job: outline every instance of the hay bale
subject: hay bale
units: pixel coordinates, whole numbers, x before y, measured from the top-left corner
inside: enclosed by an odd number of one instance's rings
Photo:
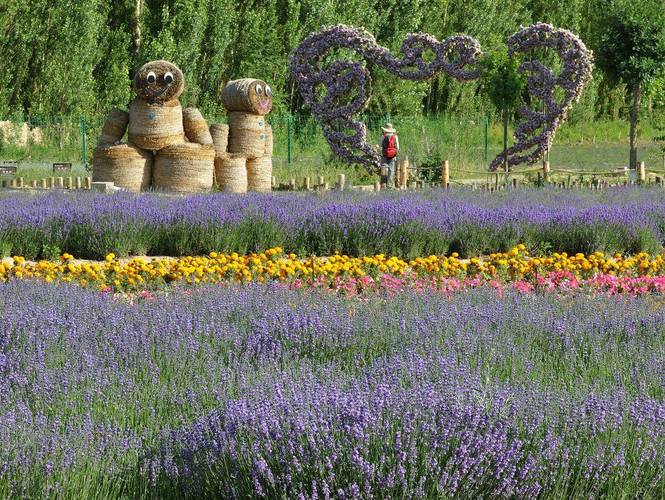
[[[266,124],[266,138],[265,145],[264,154],[272,157],[273,153],[273,133],[272,128],[270,124]]]
[[[247,192],[248,180],[246,162],[246,158],[240,155],[227,155],[226,157],[215,157],[215,175],[218,186],[222,192],[243,193]]]
[[[25,123],[20,124],[9,121],[0,121],[0,141],[4,143],[11,144],[21,147],[25,147],[28,143],[30,134],[30,130],[27,124]]]
[[[246,112],[254,114],[265,115],[269,113],[272,107],[272,96],[270,88],[264,81],[250,78],[245,78],[227,82],[223,90],[221,97],[223,104],[227,111],[236,112]]]
[[[30,130],[30,142],[33,144],[42,144],[43,142],[43,132],[41,128],[40,127],[36,127]]]
[[[175,99],[162,104],[150,104],[143,100],[135,99],[130,106],[129,115],[128,137],[130,142],[144,149],[156,151],[173,144],[183,143],[185,140],[182,109],[179,101]]]
[[[210,127],[210,132],[216,152],[217,156],[222,156],[226,155],[227,151],[229,130],[229,126],[226,124],[212,124]]]
[[[212,188],[215,151],[212,146],[193,143],[182,143],[169,146],[159,151],[155,158],[152,184],[155,189],[179,192],[203,192],[208,191]]]
[[[213,141],[206,121],[199,110],[196,108],[186,108],[183,112],[183,120],[185,135],[190,142],[206,145],[212,145]]]
[[[232,112],[228,114],[229,127],[228,152],[230,153],[243,155],[248,158],[259,158],[265,154],[266,131],[266,124],[264,116],[240,112]]]
[[[272,172],[272,157],[267,155],[257,159],[247,159],[247,175],[248,191],[269,192],[272,190],[271,184]]]
[[[133,89],[138,98],[151,103],[165,103],[176,99],[183,93],[185,84],[183,74],[181,70],[171,62],[162,60],[157,60],[146,63],[136,72],[133,82]],[[171,79],[167,82],[167,76]]]
[[[104,123],[98,142],[99,145],[111,145],[123,139],[129,120],[129,114],[125,111],[115,108],[110,111],[110,112]]]
[[[93,152],[93,182],[112,182],[116,186],[136,192],[147,189],[150,185],[153,162],[153,155],[149,152],[136,147],[130,144],[120,144],[116,145],[98,146]]]

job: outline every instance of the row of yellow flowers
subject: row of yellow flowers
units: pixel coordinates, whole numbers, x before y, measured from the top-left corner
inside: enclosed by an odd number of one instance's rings
[[[225,281],[247,282],[251,281],[264,282],[273,280],[316,279],[389,275],[438,276],[448,278],[482,275],[492,278],[510,280],[526,279],[553,271],[569,271],[581,278],[588,278],[600,273],[621,276],[646,276],[665,275],[665,256],[642,253],[627,257],[617,254],[609,256],[599,252],[588,255],[559,253],[541,257],[531,257],[522,244],[504,253],[495,253],[481,258],[461,259],[455,252],[450,256],[429,256],[406,260],[381,254],[363,257],[336,255],[324,257],[300,257],[294,254],[286,254],[278,247],[248,255],[211,253],[207,256],[151,259],[147,258],[119,259],[113,254],[109,254],[104,262],[75,261],[73,255],[63,254],[59,261],[26,262],[20,255],[5,264],[0,263],[0,282],[12,279],[38,279],[48,282],[74,282],[83,286],[110,287],[117,290],[131,290],[171,283],[213,283]]]

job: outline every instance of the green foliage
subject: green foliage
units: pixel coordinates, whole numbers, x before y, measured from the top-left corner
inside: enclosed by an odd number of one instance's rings
[[[585,91],[583,103],[574,109],[572,120],[585,121],[596,116],[621,117],[624,112],[624,91],[608,85],[612,73],[650,75],[654,65],[663,64],[661,57],[663,22],[660,0],[594,0],[430,0],[372,2],[368,0],[247,0],[32,0],[28,2],[0,2],[0,68],[0,117],[104,114],[113,106],[125,107],[131,98],[130,79],[135,69],[151,58],[169,58],[182,67],[187,83],[182,103],[198,105],[208,117],[224,115],[219,98],[220,88],[230,79],[251,76],[267,79],[275,91],[275,112],[301,113],[302,105],[287,70],[288,57],[301,40],[309,33],[329,24],[342,23],[365,26],[381,44],[397,52],[406,33],[424,31],[441,39],[459,31],[477,37],[486,51],[505,46],[507,37],[522,26],[542,20],[579,33],[586,42],[593,36],[613,52],[616,64],[595,73],[597,84]],[[480,92],[480,82],[461,83],[441,75],[423,83],[404,82],[374,67],[369,67],[373,83],[373,98],[368,105],[370,114],[413,116],[418,114],[485,113],[493,117],[500,113],[486,92]],[[606,15],[627,23],[626,36],[613,36],[602,19]],[[662,81],[649,90],[655,108],[665,106]],[[489,66],[498,72],[495,57],[491,56]],[[619,7],[625,16],[614,15]],[[499,51],[499,60],[506,56]]]
[[[526,78],[523,73],[518,72],[518,68],[519,64],[517,60],[509,56],[506,49],[498,49],[485,55],[480,62],[481,76],[481,88],[483,92],[498,110],[514,110],[517,105],[526,85]]]
[[[665,7],[662,0],[598,0],[595,23],[596,32],[593,38],[596,63],[612,81],[624,83],[630,86],[647,83],[662,72],[665,62]]]

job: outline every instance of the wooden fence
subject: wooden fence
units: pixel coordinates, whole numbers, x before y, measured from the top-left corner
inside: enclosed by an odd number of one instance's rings
[[[525,186],[550,186],[562,189],[586,189],[601,190],[606,188],[633,184],[642,185],[653,184],[665,186],[665,171],[647,170],[644,162],[639,163],[637,172],[626,169],[604,172],[561,169],[552,169],[549,162],[543,162],[542,167],[503,172],[505,171],[486,173],[456,169],[451,172],[450,162],[446,160],[440,164],[439,182],[433,184],[422,180],[419,174],[424,171],[432,171],[432,167],[424,167],[411,166],[409,160],[406,158],[400,162],[396,171],[394,189],[421,189],[427,187],[442,187],[448,189],[455,187],[463,187],[474,190],[497,191],[509,188],[514,189]],[[352,189],[366,191],[380,191],[388,188],[387,184],[382,184],[377,180],[373,185],[347,186],[345,174],[338,174],[336,183],[332,187],[321,174],[315,178],[307,176],[299,183],[296,178],[291,178],[286,182],[278,182],[276,178],[272,177],[272,188],[276,191],[319,191]],[[455,179],[455,174],[471,174],[476,176],[483,175],[483,179],[474,178]]]
[[[497,191],[509,188],[515,189],[524,186],[551,186],[562,189],[587,189],[600,190],[615,186],[634,184],[642,185],[653,184],[665,187],[665,171],[647,170],[644,162],[639,163],[637,171],[620,170],[612,172],[597,172],[560,169],[552,169],[549,162],[543,162],[542,167],[505,172],[482,173],[460,169],[451,172],[449,160],[443,161],[440,166],[439,181],[435,184],[429,183],[421,179],[419,174],[424,171],[432,171],[432,167],[422,167],[412,166],[406,157],[398,165],[395,177],[395,188],[404,190],[437,187],[448,189],[461,187],[473,190]],[[96,189],[104,192],[113,191],[104,183],[92,183],[92,177],[48,177],[26,183],[23,177],[16,177],[16,165],[0,165],[0,175],[14,175],[11,179],[0,179],[0,186],[4,188],[43,190],[48,189]],[[285,182],[279,182],[272,176],[272,191],[322,191],[337,190],[382,191],[389,187],[378,180],[371,185],[352,186],[347,183],[345,174],[337,174],[337,181],[331,186],[322,174],[315,177],[305,176],[300,183],[294,177]],[[463,174],[484,175],[483,179],[474,178],[456,179],[454,174]]]
[[[71,190],[76,189],[86,189],[88,190],[92,188],[92,177],[73,177],[53,177],[43,178],[39,180],[33,180],[28,183],[24,182],[24,177],[16,177],[12,179],[5,179],[0,182],[1,187],[5,188],[26,189],[67,189]]]

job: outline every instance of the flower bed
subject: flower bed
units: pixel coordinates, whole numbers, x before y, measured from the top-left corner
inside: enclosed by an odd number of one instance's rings
[[[0,493],[1,497],[166,497],[245,498],[264,495],[272,498],[353,497],[398,498],[466,496],[563,498],[569,496],[659,498],[665,489],[665,336],[665,309],[660,299],[519,294],[508,290],[501,296],[483,287],[448,296],[407,292],[366,301],[312,291],[289,290],[283,285],[205,286],[131,303],[76,286],[18,281],[0,283]]]
[[[660,252],[665,240],[665,200],[660,189],[619,188],[600,193],[526,189],[492,194],[467,191],[451,192],[436,190],[422,193],[402,192],[375,195],[351,194],[316,195],[300,193],[238,196],[221,194],[181,197],[52,193],[42,196],[13,195],[0,197],[0,253],[34,259],[69,253],[81,258],[102,259],[110,252],[120,255],[206,255],[213,251],[217,252],[246,254],[277,246],[301,256],[343,254],[358,256],[381,254],[394,255],[407,260],[423,255],[459,253],[464,258],[505,251],[522,242],[534,253],[566,252],[570,254],[595,252],[635,254],[641,251]]]
[[[208,256],[157,259],[139,258],[120,260],[113,254],[109,254],[104,262],[77,262],[71,254],[64,254],[59,261],[26,262],[23,257],[17,256],[5,264],[0,263],[0,280],[34,279],[46,282],[63,282],[117,291],[155,290],[171,284],[197,285],[206,283],[251,282],[264,283],[273,281],[285,283],[292,287],[309,287],[345,291],[349,293],[411,289],[451,291],[488,284],[502,288],[506,283],[519,290],[568,289],[587,289],[599,291],[641,293],[663,292],[665,285],[665,256],[661,254],[652,256],[644,253],[625,257],[619,254],[607,256],[600,252],[589,255],[558,253],[543,257],[530,257],[524,245],[519,245],[507,252],[491,254],[482,258],[461,259],[455,252],[451,257],[434,255],[407,260],[383,255],[356,257],[341,255],[301,258],[294,254],[286,254],[278,247],[247,255],[212,253]]]

